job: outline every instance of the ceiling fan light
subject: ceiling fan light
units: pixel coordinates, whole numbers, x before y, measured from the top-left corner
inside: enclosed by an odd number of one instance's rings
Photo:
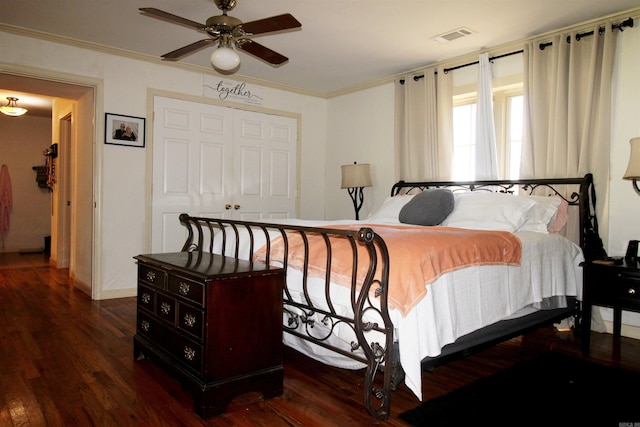
[[[24,108],[17,106],[16,101],[18,101],[18,98],[12,97],[7,97],[8,104],[0,107],[0,112],[6,115],[13,117],[21,116],[25,114],[28,110]]]
[[[217,69],[225,71],[233,70],[235,68],[240,64],[240,58],[238,54],[231,48],[223,46],[215,49],[210,58],[212,66]]]

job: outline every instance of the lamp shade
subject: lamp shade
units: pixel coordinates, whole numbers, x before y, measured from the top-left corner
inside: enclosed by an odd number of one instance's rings
[[[632,179],[640,179],[640,137],[637,137],[630,140],[631,149],[628,167],[622,179],[634,180]]]
[[[370,164],[359,164],[355,163],[353,164],[345,165],[341,166],[342,172],[342,176],[341,189],[349,188],[370,187],[372,186],[370,172]]]
[[[240,58],[237,52],[235,52],[232,48],[224,46],[220,46],[219,48],[215,49],[211,56],[210,60],[213,67],[217,69],[227,71],[232,70],[237,67],[240,63]]]

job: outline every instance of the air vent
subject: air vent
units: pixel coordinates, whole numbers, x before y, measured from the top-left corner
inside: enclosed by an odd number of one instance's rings
[[[475,33],[473,31],[465,27],[462,27],[433,37],[432,39],[437,41],[441,43],[447,43],[463,37],[468,36]]]

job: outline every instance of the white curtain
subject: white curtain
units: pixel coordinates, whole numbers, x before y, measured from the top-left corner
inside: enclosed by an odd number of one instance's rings
[[[599,220],[600,234],[606,242],[608,234],[608,209],[611,118],[611,91],[617,31],[611,28],[612,22],[606,22],[604,34],[599,34],[600,25],[593,25],[593,35],[576,40],[576,32],[558,34],[551,40],[552,45],[541,50],[537,42],[528,44],[524,50],[524,67],[525,125],[520,176],[524,178],[535,177],[571,177],[592,173],[597,194],[596,215]],[[605,330],[600,311],[596,309],[592,313],[592,329],[601,332]],[[579,230],[566,230],[570,237],[575,236]]]
[[[452,160],[452,83],[451,76],[444,73],[442,66],[438,69],[434,67],[424,70],[423,77],[414,78],[417,74],[410,74],[395,82],[395,170],[396,180],[414,181],[431,180],[451,180]]]
[[[598,198],[596,212],[600,225],[607,224],[611,122],[611,91],[617,30],[612,30],[611,21],[592,27],[593,35],[576,39],[576,31],[558,34],[550,40],[553,44],[541,50],[538,42],[530,42],[524,49],[524,74],[525,119],[520,176],[524,178],[565,177],[581,176],[587,173],[593,173]],[[601,226],[600,235],[607,237],[609,231]],[[599,35],[600,25],[607,29]]]
[[[556,35],[549,46],[543,50],[539,48],[539,42],[533,42],[525,46],[524,58],[525,128],[521,173],[522,177],[555,177],[574,176],[590,172],[608,176],[609,156],[611,81],[614,60],[616,32],[611,30],[611,23],[607,23],[604,35],[598,35],[599,27],[594,27],[595,35],[575,39],[576,32]],[[566,43],[567,36],[571,37],[571,43]]]
[[[479,58],[477,92],[476,123],[475,162],[475,178],[480,180],[495,179],[499,179],[497,149],[494,123],[493,106],[492,72],[488,54],[482,53]]]

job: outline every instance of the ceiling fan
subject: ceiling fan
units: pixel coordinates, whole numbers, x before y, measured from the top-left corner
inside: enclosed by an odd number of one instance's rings
[[[204,25],[200,23],[154,8],[139,8],[140,11],[157,18],[194,28],[208,33],[211,37],[196,42],[162,55],[162,59],[175,60],[211,44],[218,42],[218,48],[212,53],[211,62],[214,68],[224,71],[229,71],[238,67],[240,59],[237,53],[233,50],[232,46],[261,59],[275,66],[285,63],[288,58],[254,41],[250,37],[272,32],[301,28],[301,23],[290,14],[284,14],[244,23],[240,20],[226,14],[236,6],[236,0],[213,0],[217,7],[222,11],[222,15],[209,17]]]

